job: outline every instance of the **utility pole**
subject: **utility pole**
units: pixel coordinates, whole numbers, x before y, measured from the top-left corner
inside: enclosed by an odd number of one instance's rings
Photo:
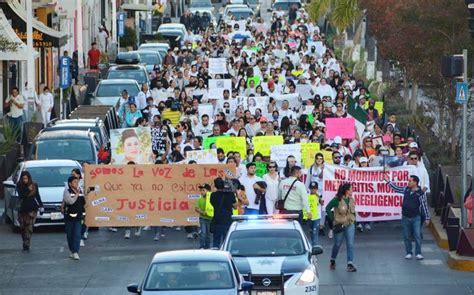
[[[33,93],[36,91],[35,68],[35,64],[33,52],[33,30],[32,28],[33,18],[32,1],[26,1],[26,10],[27,18],[26,23],[27,39],[27,50],[29,54],[27,56],[27,77],[28,87],[29,93]]]
[[[467,213],[464,204],[464,200],[463,198],[467,191],[467,102],[462,105],[462,155],[461,159],[462,163],[462,194],[460,202],[461,204],[461,209],[462,213],[461,217],[462,219],[461,224],[462,228],[467,226],[467,217],[466,219]],[[463,82],[466,83],[468,82],[467,76],[468,74],[467,64],[468,53],[467,49],[463,49]],[[469,96],[469,91],[464,95]]]

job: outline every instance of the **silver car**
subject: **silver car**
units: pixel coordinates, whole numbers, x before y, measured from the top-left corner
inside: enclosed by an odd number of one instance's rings
[[[14,231],[18,230],[19,226],[18,217],[18,213],[15,208],[17,195],[16,186],[22,171],[28,171],[31,175],[34,182],[38,184],[40,194],[44,207],[44,212],[42,215],[38,214],[36,221],[35,226],[59,225],[64,223],[64,217],[61,211],[61,205],[64,191],[67,180],[71,173],[72,169],[78,168],[82,171],[81,165],[77,161],[71,160],[32,160],[19,163],[12,174],[7,180],[3,182],[4,186],[5,204],[5,214],[7,223],[11,223]]]
[[[132,284],[127,287],[128,292],[139,294],[157,294],[180,295],[204,294],[209,295],[228,295],[243,294],[251,289],[253,284],[243,280],[234,263],[230,254],[224,251],[210,250],[181,250],[157,253],[149,266],[142,284]]]
[[[140,86],[136,80],[128,79],[111,79],[109,80],[101,80],[98,85],[94,93],[94,96],[91,102],[92,105],[110,105],[115,106],[119,100],[120,97],[123,90],[127,90],[129,96],[137,96],[140,91]]]

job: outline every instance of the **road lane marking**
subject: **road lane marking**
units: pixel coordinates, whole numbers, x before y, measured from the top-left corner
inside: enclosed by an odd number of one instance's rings
[[[439,259],[425,259],[420,262],[422,265],[433,266],[438,265],[442,265],[443,263],[443,261]]]
[[[60,253],[63,253],[64,251],[64,247],[60,247],[59,250]]]

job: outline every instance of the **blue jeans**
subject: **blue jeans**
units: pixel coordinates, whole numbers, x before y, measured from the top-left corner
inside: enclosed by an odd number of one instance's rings
[[[230,227],[230,224],[226,225],[222,224],[216,224],[214,229],[213,238],[213,247],[216,248],[220,248],[221,245],[224,240],[227,233]]]
[[[347,262],[348,264],[353,262],[353,249],[355,232],[355,228],[354,223],[350,225],[346,226],[344,231],[339,233],[335,233],[334,236],[334,244],[332,249],[331,260],[336,260],[337,255],[340,247],[342,244],[344,237],[346,241]]]
[[[320,223],[320,219],[316,219],[318,220],[312,220],[311,223],[311,235],[312,245],[313,247],[319,245],[319,237]]]
[[[259,209],[245,208],[245,212],[244,215],[258,215],[259,213]]]
[[[80,244],[82,228],[82,223],[80,219],[72,219],[66,218],[65,223],[65,228],[67,239],[69,249],[71,253],[78,253],[80,248]]]
[[[210,234],[209,230],[210,228],[210,224],[211,220],[202,218],[199,218],[201,232],[200,239],[200,248],[202,248],[206,249],[210,248]]]
[[[22,130],[24,120],[23,116],[18,116],[20,117],[15,118],[8,116],[9,125],[11,126],[16,135],[16,140],[18,143],[21,142]]]
[[[419,216],[410,218],[410,217],[403,216],[402,219],[403,234],[406,254],[412,254],[412,244],[411,237],[415,238],[415,255],[421,254],[421,217]]]

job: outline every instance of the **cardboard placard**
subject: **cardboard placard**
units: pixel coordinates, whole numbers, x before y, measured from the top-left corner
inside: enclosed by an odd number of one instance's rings
[[[296,92],[299,93],[302,99],[305,100],[312,98],[314,95],[313,91],[312,90],[311,85],[307,84],[296,84]]]
[[[192,160],[196,161],[199,164],[218,164],[217,153],[216,149],[208,149],[210,150],[205,150],[187,151],[186,154],[186,159],[188,162]]]
[[[226,62],[226,58],[209,58],[209,74],[228,74]]]
[[[217,148],[221,148],[223,149],[225,154],[226,154],[230,151],[239,152],[242,158],[245,158],[247,155],[247,145],[246,138],[244,137],[238,137],[231,136],[227,137],[218,137],[216,142],[216,146]]]
[[[221,136],[209,136],[205,138],[204,139],[203,144],[203,148],[206,149],[217,148],[216,143],[218,138],[223,137],[227,137],[230,135],[223,135]]]
[[[271,146],[271,154],[270,156],[271,160],[277,162],[278,167],[285,167],[286,165],[286,161],[288,156],[292,156],[295,157],[296,161],[296,165],[301,165],[301,145],[299,144],[284,144],[282,145],[275,145]]]
[[[326,118],[326,138],[331,139],[337,136],[339,136],[344,139],[353,139],[355,136],[355,118]]]
[[[198,213],[194,212],[195,202],[200,196],[198,187],[206,182],[212,186],[213,179],[219,176],[236,177],[236,165],[207,165],[195,164],[193,165],[85,165],[85,187],[95,189],[87,194],[86,205],[86,224],[91,227],[118,227],[149,226],[179,226],[198,225],[199,219]]]
[[[223,99],[223,91],[228,89],[229,93],[229,97],[232,92],[232,80],[230,79],[210,79],[208,82],[209,87],[207,88],[209,89],[208,98],[212,98]]]
[[[252,140],[254,147],[254,154],[258,153],[259,152],[264,156],[270,156],[271,146],[274,145],[282,145],[284,141],[282,136],[254,136]]]
[[[302,164],[304,168],[308,168],[314,163],[314,159],[316,152],[317,154],[320,150],[320,144],[318,143],[302,143],[301,146],[301,154]]]

